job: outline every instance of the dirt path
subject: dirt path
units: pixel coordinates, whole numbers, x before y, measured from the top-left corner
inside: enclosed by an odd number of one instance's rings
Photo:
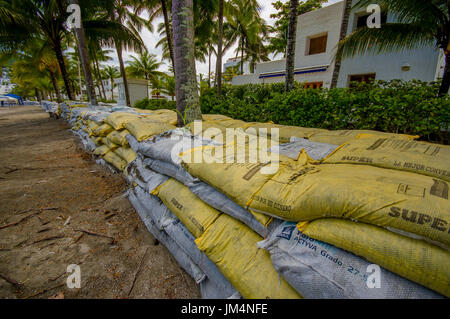
[[[63,120],[52,120],[38,107],[15,107],[11,108],[0,108],[0,298],[48,298],[57,294],[66,298],[200,298],[199,289],[194,282],[177,264],[165,247],[154,244],[154,240],[127,199],[122,196],[128,187],[122,178],[95,164],[75,137],[68,131],[69,127]],[[68,289],[65,282],[70,274],[65,271],[70,264],[79,264],[81,272],[81,289]],[[112,237],[114,241],[110,238],[91,235],[80,230]]]

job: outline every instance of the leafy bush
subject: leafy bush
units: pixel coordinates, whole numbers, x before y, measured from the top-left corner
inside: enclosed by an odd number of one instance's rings
[[[174,101],[168,101],[164,99],[152,99],[146,98],[144,99],[136,102],[134,106],[135,108],[142,109],[150,110],[167,109],[176,109],[176,102]]]
[[[223,97],[219,100],[214,88],[205,91],[201,97],[201,106],[203,114],[222,114],[249,122],[267,122],[271,121],[278,124],[320,128],[333,130],[342,129],[366,129],[405,134],[419,135],[426,140],[448,143],[448,130],[450,123],[450,97],[438,98],[439,82],[428,83],[417,81],[406,81],[395,80],[388,82],[379,81],[373,84],[358,84],[352,88],[324,89],[304,89],[298,85],[294,90],[288,93],[284,93],[284,84],[255,84],[239,86],[225,86],[223,90]]]

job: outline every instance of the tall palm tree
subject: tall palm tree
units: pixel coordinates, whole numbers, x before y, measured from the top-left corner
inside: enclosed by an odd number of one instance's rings
[[[223,30],[224,8],[224,0],[219,0],[218,26],[218,36],[217,55],[216,70],[217,92],[218,98],[221,98],[222,92],[222,67],[223,45]]]
[[[143,78],[148,81],[151,81],[162,76],[166,74],[158,70],[162,63],[157,61],[156,55],[150,53],[146,51],[143,54],[139,54],[138,58],[131,56],[132,60],[127,62],[128,66],[127,69],[129,74],[134,77],[139,78]]]
[[[290,15],[289,20],[287,40],[286,63],[286,72],[285,87],[285,91],[288,92],[292,90],[294,86],[294,72],[295,56],[296,38],[296,34],[298,15],[298,8],[299,4],[298,0],[290,0]]]
[[[102,45],[113,47],[116,49],[118,57],[121,75],[124,84],[124,88],[127,106],[131,106],[127,77],[125,69],[125,65],[123,59],[123,50],[129,50],[139,52],[145,51],[145,46],[139,33],[147,23],[146,21],[132,11],[138,0],[108,0],[104,6],[106,14],[103,18],[102,22],[106,24],[104,29],[100,33],[98,37],[103,38]],[[117,31],[107,30],[106,25],[109,23],[122,26]]]
[[[339,41],[340,42],[344,40],[346,36],[348,28],[349,20],[350,15],[352,7],[352,0],[344,0],[344,7],[343,12],[340,32]],[[336,58],[332,77],[331,86],[331,88],[336,88],[339,77],[341,65],[341,60],[337,59]]]
[[[377,54],[391,52],[398,52],[407,49],[411,49],[421,47],[428,45],[434,45],[443,50],[445,57],[445,66],[443,79],[439,92],[439,97],[448,94],[450,86],[450,2],[446,0],[359,0],[354,6],[355,8],[363,7],[373,3],[377,3],[382,7],[387,9],[392,15],[396,17],[398,22],[384,24],[381,28],[372,28],[364,27],[357,30],[340,42],[336,56],[337,60],[348,57],[352,57],[358,54],[372,53]]]
[[[79,60],[83,70],[86,86],[88,98],[92,105],[96,105],[97,103],[93,81],[90,62],[90,58],[88,52],[87,41],[82,19],[81,19],[79,27],[75,27],[74,30],[78,50],[79,54]],[[70,3],[73,4],[79,5],[78,0],[70,0]],[[86,8],[86,4],[84,0],[83,4],[83,8]],[[80,96],[82,97],[82,92],[80,92]]]
[[[198,93],[196,72],[195,59],[194,36],[194,23],[193,0],[172,0],[172,19],[174,35],[174,47],[176,88],[177,106],[178,116],[178,125],[183,126],[193,121],[202,119]]]
[[[108,79],[110,80],[111,88],[111,100],[114,100],[114,92],[113,94],[114,86],[114,79],[120,77],[120,72],[117,67],[111,66],[107,66],[102,70],[103,76],[103,77]]]
[[[241,73],[243,73],[244,61],[249,60],[253,63],[269,60],[267,54],[264,44],[269,32],[269,28],[260,15],[261,8],[257,0],[230,0],[227,3],[227,10],[224,11],[226,16],[226,25],[224,25],[224,31],[227,42],[224,50],[228,49],[237,42],[238,46],[236,50],[236,57],[241,54]]]
[[[149,20],[147,26],[151,32],[153,31],[152,24],[156,18],[162,16],[164,19],[163,25],[165,37],[164,38],[168,53],[168,57],[170,58],[173,68],[174,66],[173,39],[171,23],[171,20],[169,16],[170,12],[171,1],[165,0],[141,0],[140,3],[135,6],[135,13],[140,14],[144,9],[148,11],[149,15]]]
[[[288,41],[287,39],[289,22],[290,10],[290,1],[287,2],[277,1],[271,4],[277,12],[270,14],[271,19],[275,19],[274,26],[269,27],[271,33],[275,34],[269,38],[268,50],[276,55],[281,53],[286,58],[286,50],[288,45]],[[329,0],[304,0],[299,2],[298,11],[298,16],[314,10],[321,8],[323,4]]]
[[[62,41],[66,35],[67,31],[64,25],[68,17],[68,13],[66,12],[61,0],[14,0],[12,1],[0,1],[0,45],[3,51],[11,50],[15,50],[37,36],[44,36],[52,49],[55,53],[64,82],[67,94],[69,99],[73,99],[72,89],[67,71],[63,54]]]
[[[167,75],[163,77],[162,78],[162,92],[167,95],[170,96],[172,101],[173,101],[176,94],[175,83],[175,77],[171,75]]]

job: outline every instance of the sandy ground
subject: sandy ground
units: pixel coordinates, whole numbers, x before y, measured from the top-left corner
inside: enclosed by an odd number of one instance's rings
[[[75,137],[70,133],[68,125],[62,120],[53,120],[38,107],[0,108],[0,298],[104,298],[200,298],[199,286],[181,269],[165,247],[156,243],[127,199],[122,196],[128,187],[121,176],[95,164]],[[67,267],[71,264],[79,264],[81,272],[81,289],[69,289],[66,284],[68,276]]]

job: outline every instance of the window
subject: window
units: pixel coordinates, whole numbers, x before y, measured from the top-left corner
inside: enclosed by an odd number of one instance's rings
[[[352,75],[350,77],[350,85],[348,86],[353,87],[352,82],[366,83],[370,83],[374,81],[375,81],[376,75],[375,73],[371,73],[371,74]]]
[[[356,24],[354,28],[354,30],[364,27],[367,27],[367,21],[368,17],[372,14],[366,14],[360,15],[356,14],[355,16]],[[387,14],[386,12],[382,12],[381,15],[381,25],[386,24],[387,20]]]
[[[321,89],[323,86],[323,82],[308,82],[310,83],[306,83],[302,86],[306,89]]]
[[[326,52],[328,35],[326,34],[321,36],[310,38],[309,39],[309,46],[308,55],[311,55],[318,54]]]

